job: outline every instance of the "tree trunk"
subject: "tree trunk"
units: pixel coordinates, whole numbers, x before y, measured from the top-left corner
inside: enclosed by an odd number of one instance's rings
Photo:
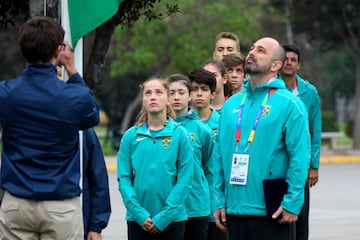
[[[134,114],[134,112],[141,104],[141,91],[139,91],[139,92],[132,102],[129,104],[127,108],[123,119],[122,122],[120,130],[120,134],[123,135],[125,131],[129,128],[131,119]]]
[[[292,44],[294,43],[293,34],[291,23],[291,19],[290,21],[291,15],[290,4],[291,4],[288,0],[284,0],[285,13],[286,19],[286,33],[288,44]]]
[[[354,123],[353,142],[353,149],[360,150],[360,58],[359,53],[356,53],[356,77],[355,96],[355,108]]]

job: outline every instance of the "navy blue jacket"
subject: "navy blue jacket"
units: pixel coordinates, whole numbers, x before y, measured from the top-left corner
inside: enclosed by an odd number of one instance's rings
[[[94,130],[93,129],[89,129],[83,132],[84,136],[83,137],[84,141],[83,150],[84,153],[83,158],[83,170],[84,168],[83,177],[83,209],[84,231],[84,239],[86,239],[89,231],[101,233],[102,230],[107,226],[111,212],[108,177],[106,166],[102,150],[98,139]]]
[[[89,128],[99,123],[99,113],[94,98],[79,74],[73,75],[66,83],[58,80],[55,66],[49,63],[44,64],[28,64],[22,75],[15,79],[0,82],[0,121],[2,129],[2,162],[0,180],[1,187],[17,197],[36,200],[59,200],[79,196],[81,192],[79,184],[80,179],[79,148],[79,130]]]

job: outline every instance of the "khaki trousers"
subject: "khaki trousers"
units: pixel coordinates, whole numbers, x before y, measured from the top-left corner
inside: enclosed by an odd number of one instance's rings
[[[3,240],[79,240],[83,239],[83,227],[82,212],[80,204],[80,197],[56,201],[37,201],[15,197],[6,191],[0,209],[0,239]]]

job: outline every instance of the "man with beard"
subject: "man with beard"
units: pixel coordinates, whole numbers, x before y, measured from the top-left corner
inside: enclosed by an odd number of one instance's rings
[[[231,239],[254,240],[268,239],[285,240],[293,239],[293,228],[304,201],[304,190],[310,159],[310,139],[308,129],[308,119],[307,112],[301,101],[285,88],[285,83],[276,75],[282,66],[285,56],[284,50],[277,40],[267,37],[260,39],[253,44],[246,58],[245,70],[249,75],[249,81],[245,82],[244,90],[230,98],[224,104],[220,118],[218,137],[218,158],[214,169],[219,172],[214,172],[214,186],[215,190],[213,206],[216,211],[214,215],[217,226],[224,231],[228,231]],[[278,202],[264,191],[270,190],[274,197],[280,197]],[[279,189],[285,192],[276,196],[276,188],[285,185]],[[268,201],[276,207],[271,211]],[[267,185],[272,179],[276,184]]]
[[[310,167],[308,171],[308,176],[307,183],[305,187],[305,200],[297,222],[296,223],[296,240],[307,240],[309,233],[309,188],[314,186],[318,181],[318,171],[320,164],[321,135],[322,129],[320,99],[316,87],[309,82],[301,78],[297,73],[300,68],[300,51],[295,45],[282,45],[286,53],[286,59],[283,67],[280,72],[280,75],[286,84],[286,88],[303,101],[307,109],[309,116],[309,127],[311,139],[311,156]]]

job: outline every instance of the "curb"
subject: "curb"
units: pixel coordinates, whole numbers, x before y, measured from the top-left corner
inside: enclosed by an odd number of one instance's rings
[[[107,165],[106,167],[108,172],[117,172],[117,166],[115,165]]]
[[[329,163],[336,164],[355,163],[360,163],[360,156],[325,156],[320,158],[320,164],[327,164]]]
[[[322,156],[324,157],[320,157],[320,164],[338,164],[355,163],[360,163],[360,156]],[[107,164],[107,171],[110,172],[117,172],[117,166],[114,164]]]

